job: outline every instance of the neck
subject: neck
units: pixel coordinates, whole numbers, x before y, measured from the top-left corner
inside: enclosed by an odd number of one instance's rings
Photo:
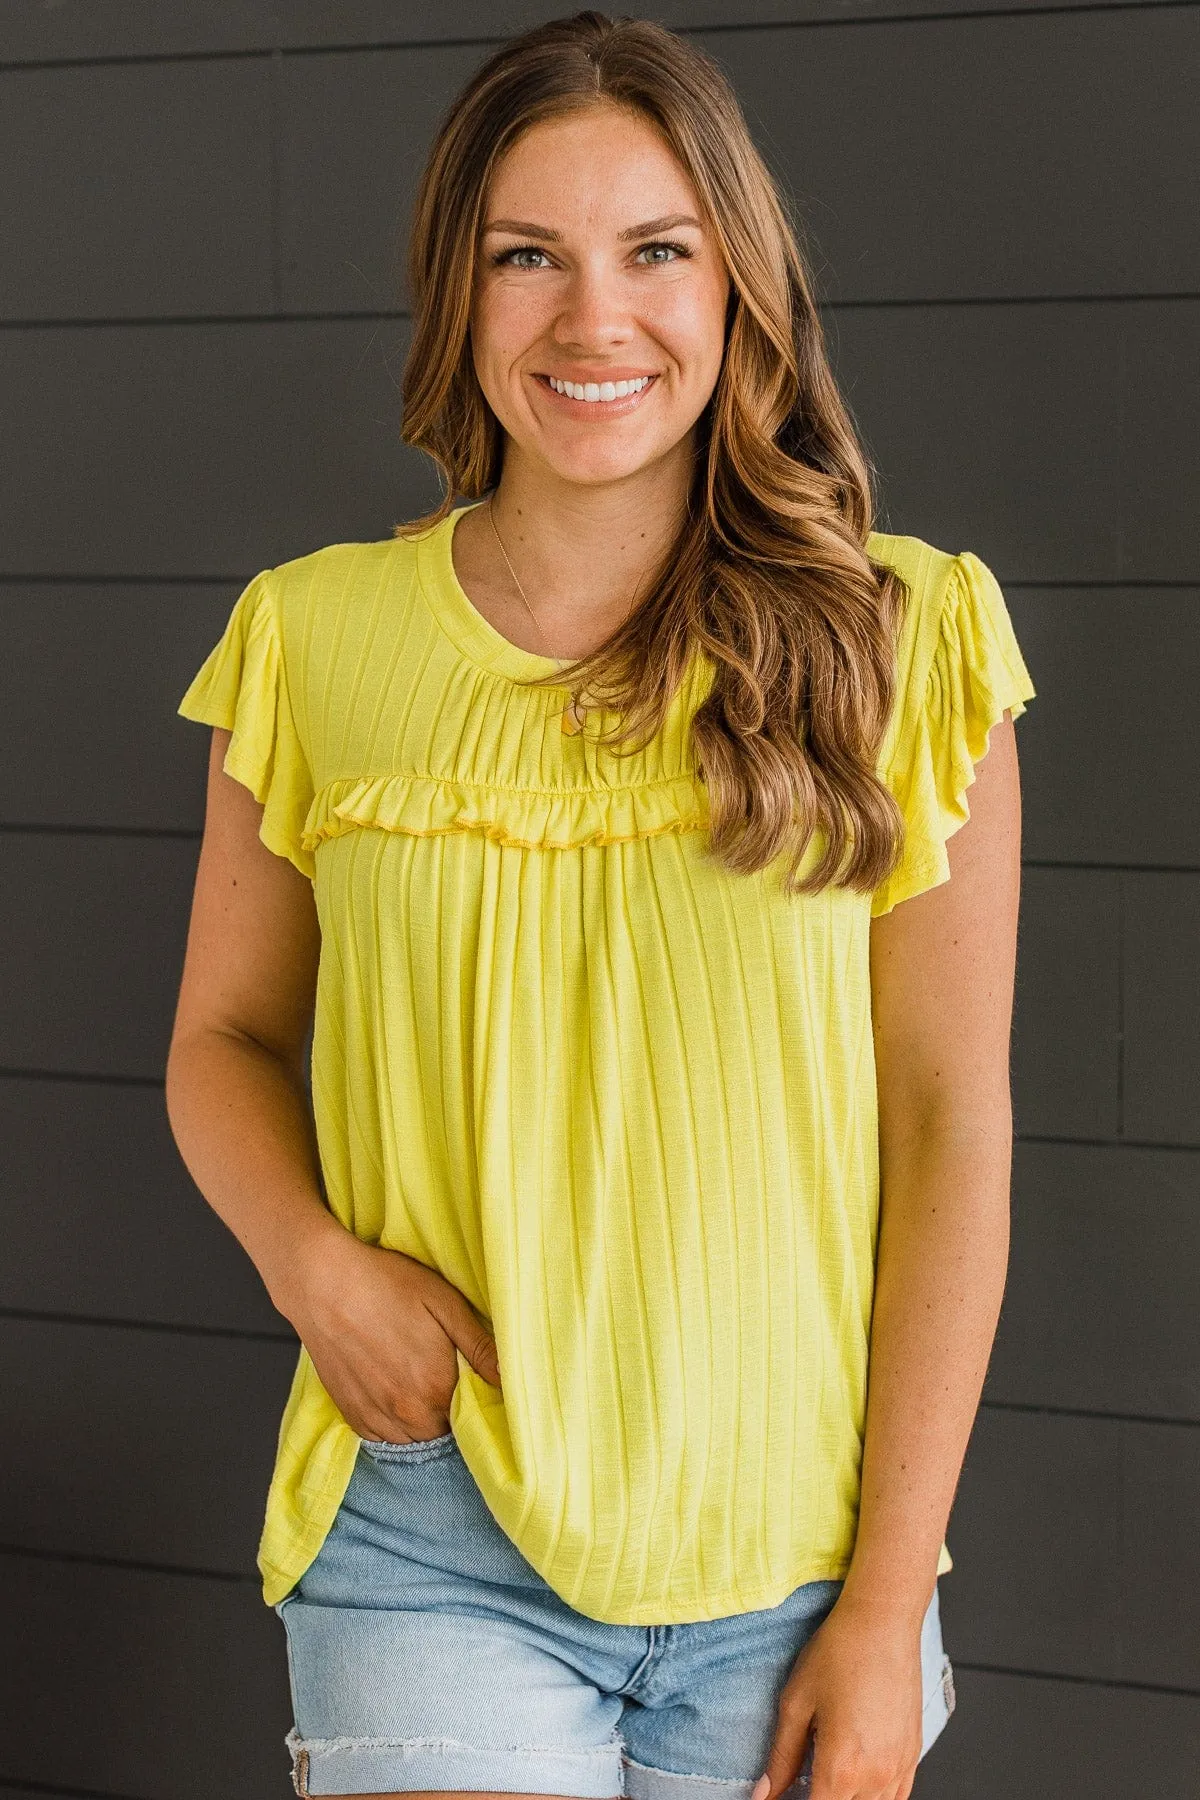
[[[493,522],[522,588],[539,621],[557,624],[559,639],[584,637],[599,620],[610,631],[626,616],[644,589],[646,580],[675,540],[686,508],[686,489],[673,474],[669,482],[656,465],[640,481],[584,487],[577,483],[530,481],[508,455],[501,479],[489,502]]]

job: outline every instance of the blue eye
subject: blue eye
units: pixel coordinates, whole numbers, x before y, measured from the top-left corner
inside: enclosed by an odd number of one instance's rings
[[[529,245],[515,246],[509,250],[493,253],[490,259],[493,265],[499,265],[510,262],[516,256],[525,254],[544,255],[544,251],[535,246]]]
[[[668,249],[676,253],[680,257],[686,259],[691,257],[693,253],[689,247],[679,242],[661,240],[641,247],[645,249]]]

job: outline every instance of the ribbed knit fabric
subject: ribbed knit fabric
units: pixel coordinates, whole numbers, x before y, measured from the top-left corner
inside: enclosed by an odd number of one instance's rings
[[[874,535],[868,550],[908,578],[913,595],[899,644],[899,693],[878,766],[908,820],[904,863],[872,896],[836,888],[811,898],[785,896],[777,865],[750,876],[727,873],[707,851],[706,791],[691,758],[688,725],[713,676],[697,658],[660,734],[633,757],[596,746],[594,715],[574,734],[562,726],[569,689],[524,690],[518,680],[562,666],[511,644],[475,609],[455,576],[450,538],[463,506],[418,539],[334,544],[255,576],[178,707],[184,717],[233,731],[224,767],[263,802],[262,841],[313,880],[322,938],[312,1056],[313,1102],[327,1203],[348,1230],[440,1270],[493,1325],[504,1391],[477,1375],[461,1355],[449,1419],[465,1461],[495,1519],[566,1603],[596,1620],[639,1625],[696,1621],[775,1605],[800,1584],[847,1573],[856,1534],[879,1196],[876,1088],[869,987],[870,919],[950,876],[944,842],[968,817],[967,794],[992,725],[1035,695],[998,585],[976,555],[943,553],[915,537]],[[284,1597],[317,1553],[346,1491],[359,1445],[301,1347],[281,1425],[258,1557],[267,1605]]]

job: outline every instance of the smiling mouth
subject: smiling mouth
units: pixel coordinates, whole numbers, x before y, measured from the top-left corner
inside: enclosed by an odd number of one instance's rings
[[[599,412],[609,409],[627,408],[638,403],[659,378],[654,374],[629,380],[583,383],[557,383],[546,374],[536,373],[534,379],[556,398],[574,405],[587,406]]]

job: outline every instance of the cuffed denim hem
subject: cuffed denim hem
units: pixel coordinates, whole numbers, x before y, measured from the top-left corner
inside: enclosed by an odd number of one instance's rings
[[[623,1794],[631,1800],[748,1800],[759,1777],[745,1780],[696,1775],[663,1770],[625,1758]],[[794,1796],[798,1800],[806,1800],[811,1790],[811,1755],[807,1755],[798,1776],[779,1797]]]
[[[579,1795],[585,1800],[610,1800],[621,1793],[622,1750],[619,1735],[606,1744],[578,1750],[533,1745],[478,1749],[444,1738],[302,1738],[293,1726],[285,1741],[293,1759],[292,1783],[300,1797],[430,1790],[490,1791]]]

